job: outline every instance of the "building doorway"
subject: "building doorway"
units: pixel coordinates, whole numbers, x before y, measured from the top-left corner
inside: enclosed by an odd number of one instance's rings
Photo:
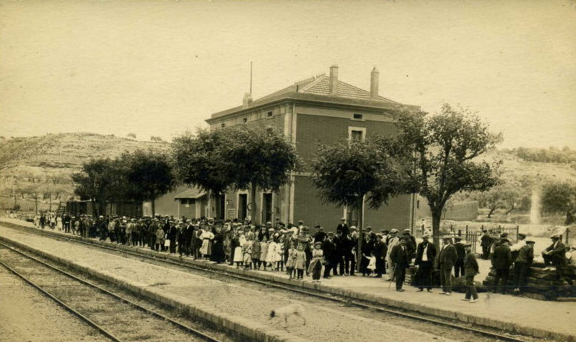
[[[248,196],[247,194],[239,194],[238,201],[238,218],[240,221],[244,221],[247,216],[247,212]]]
[[[216,195],[214,199],[215,199],[215,219],[224,220],[225,218],[225,195]]]
[[[272,209],[272,202],[273,198],[272,197],[272,193],[264,193],[263,196],[263,204],[262,219],[262,223],[271,222],[272,222],[272,218],[273,214]]]

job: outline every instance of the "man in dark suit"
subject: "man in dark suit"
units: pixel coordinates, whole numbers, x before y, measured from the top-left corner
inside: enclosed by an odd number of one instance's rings
[[[497,292],[499,281],[502,280],[502,284],[501,291],[503,294],[506,293],[507,281],[508,283],[509,270],[512,263],[512,258],[508,239],[502,238],[500,242],[499,246],[495,247],[494,252],[492,256],[492,266],[496,271],[494,287],[493,291]]]
[[[410,260],[408,253],[408,249],[406,245],[407,239],[403,237],[400,239],[400,243],[393,248],[390,256],[392,261],[392,266],[394,271],[394,275],[396,280],[396,291],[403,292],[402,286],[404,282],[406,270],[409,266]]]
[[[573,284],[570,278],[565,275],[566,270],[565,270],[567,262],[565,245],[561,242],[561,237],[558,233],[551,236],[552,244],[543,251],[542,254],[546,268],[545,266],[544,271],[552,270],[552,266],[551,268],[550,265],[556,267],[557,280],[560,281],[566,280],[569,284]]]
[[[314,228],[316,229],[316,232],[314,236],[314,243],[319,242],[323,242],[326,238],[327,234],[324,231],[322,226],[318,225],[317,224]]]
[[[334,233],[330,232],[327,235],[327,239],[322,242],[322,246],[323,254],[325,258],[326,262],[324,273],[324,278],[330,278],[330,274],[331,270],[334,270],[334,274],[336,274],[337,259],[337,255],[336,246],[334,242]]]
[[[437,264],[440,271],[440,278],[443,292],[440,293],[446,295],[451,295],[452,289],[452,280],[451,282],[452,269],[456,261],[457,257],[457,253],[455,248],[452,244],[452,236],[446,236],[443,238],[444,244],[439,253],[437,259]]]
[[[455,277],[457,278],[465,275],[464,264],[464,260],[466,253],[464,245],[461,241],[463,239],[460,237],[455,237],[455,242],[454,246],[456,249],[457,254],[457,258],[456,262],[454,266],[455,270]]]
[[[525,289],[526,285],[526,280],[531,264],[532,264],[534,255],[533,252],[535,242],[532,240],[527,240],[525,245],[520,248],[515,259],[514,270],[515,274],[514,287],[514,292],[519,293]]]
[[[376,234],[376,242],[374,246],[373,254],[376,259],[376,267],[375,271],[376,275],[375,278],[381,278],[383,273],[385,273],[385,261],[384,259],[387,253],[387,247],[385,243],[381,234]]]
[[[432,272],[433,264],[437,254],[436,248],[434,244],[429,241],[429,236],[430,235],[426,234],[422,236],[423,241],[417,247],[415,263],[418,267],[418,284],[420,293],[425,287],[429,293],[432,289]]]
[[[489,258],[490,248],[490,247],[492,243],[492,239],[488,232],[489,231],[484,230],[481,239],[482,254],[482,258],[486,260]]]
[[[341,232],[343,236],[347,236],[349,233],[349,228],[345,221],[347,220],[345,218],[341,218],[341,222],[336,228],[336,232]]]
[[[478,296],[475,285],[474,280],[475,275],[479,274],[479,266],[477,262],[476,257],[471,248],[471,244],[467,243],[462,245],[465,249],[464,268],[466,283],[466,292],[465,296],[464,301],[469,301],[470,303],[474,303],[478,300]]]

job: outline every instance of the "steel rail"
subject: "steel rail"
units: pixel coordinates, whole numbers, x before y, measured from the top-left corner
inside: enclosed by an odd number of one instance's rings
[[[54,301],[65,309],[85,322],[113,341],[118,342],[122,342],[122,341],[106,330],[94,322],[54,296],[12,268],[0,260],[0,264],[9,271],[20,278],[27,283],[46,296]]]
[[[275,281],[264,280],[254,276],[242,275],[192,264],[179,262],[165,258],[159,258],[135,251],[130,251],[100,244],[76,239],[62,235],[49,237],[59,240],[81,244],[100,249],[107,250],[120,254],[124,254],[168,264],[189,269],[226,276],[249,282],[256,283],[265,286],[284,290],[344,304],[377,311],[401,317],[425,322],[437,325],[444,326],[484,336],[512,342],[526,342],[526,340],[510,335],[504,335],[492,331],[470,327],[463,324],[458,324],[442,319],[431,318],[420,314],[386,308],[382,306],[364,302],[340,295],[328,295],[320,290],[304,289],[300,286],[283,284]]]
[[[27,258],[79,282],[85,285],[98,290],[103,293],[112,297],[150,315],[168,322],[184,331],[211,342],[220,342],[220,341],[196,329],[176,321],[155,311],[142,306],[101,287],[78,277],[34,257],[17,249],[2,242],[0,242],[0,246],[4,247]],[[60,301],[36,285],[32,285],[41,291],[47,294],[56,301]],[[1,264],[15,273],[16,272],[0,261]],[[30,282],[21,275],[18,275],[23,279],[30,283]],[[111,335],[110,336],[116,341],[121,341]],[[103,330],[100,326],[98,328]],[[88,319],[83,316],[83,318]]]

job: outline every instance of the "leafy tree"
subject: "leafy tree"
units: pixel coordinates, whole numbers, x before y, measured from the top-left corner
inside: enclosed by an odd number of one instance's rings
[[[569,225],[576,222],[576,184],[569,182],[555,182],[546,184],[543,188],[542,201],[543,209],[548,212],[561,213],[566,215],[565,225]]]
[[[295,147],[284,135],[282,131],[275,127],[252,126],[243,125],[239,127],[232,127],[222,130],[222,143],[220,147],[221,153],[219,157],[226,171],[225,172],[231,180],[232,186],[235,190],[250,189],[251,193],[251,208],[253,222],[260,223],[256,202],[256,195],[257,189],[271,191],[278,191],[282,185],[289,183],[291,173],[299,169],[299,161]]]
[[[176,183],[172,167],[166,155],[149,151],[138,150],[131,154],[125,154],[120,157],[120,162],[123,164],[124,176],[126,183],[124,187],[125,191],[124,197],[134,200],[141,201],[151,201],[152,207],[152,215],[155,216],[155,199],[167,193],[175,188]]]
[[[91,200],[97,204],[94,215],[98,215],[104,213],[106,204],[111,201],[122,197],[123,187],[120,185],[124,183],[122,179],[123,173],[121,169],[121,165],[118,160],[113,160],[109,158],[103,159],[95,159],[83,164],[81,172],[72,174],[72,179],[76,185],[74,193],[82,198]]]
[[[328,146],[320,145],[312,164],[312,181],[324,202],[332,203],[339,207],[346,206],[353,208],[360,213],[366,199],[372,208],[378,208],[392,196],[400,192],[402,188],[401,169],[395,160],[384,154],[369,142],[352,141],[348,143],[344,143]],[[361,236],[363,228],[362,215],[358,215],[359,219],[358,224]],[[359,248],[361,251],[363,239],[358,239]]]
[[[223,130],[211,132],[207,130],[198,130],[195,136],[188,132],[180,136],[173,139],[172,150],[172,155],[175,165],[176,176],[180,182],[191,185],[195,185],[214,196],[220,196],[224,194],[228,188],[232,185],[233,181],[230,175],[234,170],[234,165],[229,161],[222,158]]]
[[[434,242],[439,243],[439,229],[443,209],[450,197],[460,191],[485,191],[497,184],[498,176],[495,171],[500,164],[491,165],[486,162],[476,162],[472,160],[495,146],[499,141],[501,136],[490,133],[487,124],[483,123],[475,114],[465,109],[452,107],[444,103],[439,114],[428,116],[422,112],[401,113],[397,115],[398,136],[382,138],[380,142],[382,150],[396,157],[404,167],[404,192],[417,192],[426,198],[431,210]]]
[[[496,209],[506,209],[506,215],[507,215],[519,206],[522,202],[523,197],[527,196],[527,194],[523,193],[520,188],[507,183],[503,183],[483,192],[479,192],[477,198],[481,207],[489,208],[488,218],[490,218],[493,213]]]

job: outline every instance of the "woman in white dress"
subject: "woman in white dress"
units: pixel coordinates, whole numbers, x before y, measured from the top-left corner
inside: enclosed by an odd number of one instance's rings
[[[212,240],[214,239],[214,235],[208,228],[204,228],[203,232],[200,237],[202,241],[202,245],[200,251],[204,259],[209,260],[212,253]]]

